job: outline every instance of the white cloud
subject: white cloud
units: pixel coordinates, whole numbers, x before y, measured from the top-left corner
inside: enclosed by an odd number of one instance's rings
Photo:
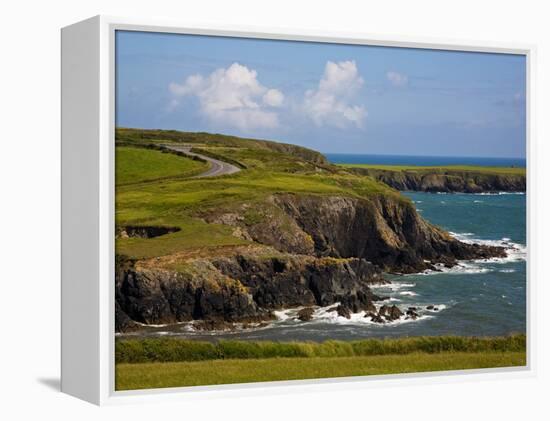
[[[265,104],[269,106],[276,107],[280,107],[283,103],[284,99],[284,95],[279,91],[275,89],[269,89],[264,95],[262,99]]]
[[[323,76],[320,81],[317,89],[306,91],[303,104],[303,110],[314,122],[317,126],[329,125],[342,128],[352,125],[361,128],[367,115],[367,111],[363,105],[355,105],[351,103],[361,88],[364,82],[358,73],[357,67],[355,61],[346,61],[336,63],[329,61],[326,64]]]
[[[238,63],[234,63],[227,68],[218,69],[206,77],[199,74],[190,76],[182,84],[172,83],[168,87],[173,96],[170,106],[172,109],[178,106],[181,98],[188,96],[195,96],[199,99],[201,113],[213,122],[231,125],[245,131],[257,128],[276,128],[279,124],[278,115],[273,108],[281,106],[284,100],[283,93],[275,89],[270,89],[262,85],[258,80],[256,71]]]
[[[393,86],[401,87],[402,86],[406,86],[408,83],[408,76],[404,74],[394,71],[389,71],[385,74],[387,78]]]

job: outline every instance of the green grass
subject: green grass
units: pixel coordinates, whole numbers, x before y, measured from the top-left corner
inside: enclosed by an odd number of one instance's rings
[[[327,164],[326,158],[318,152],[307,148],[295,145],[272,141],[257,139],[250,139],[233,136],[200,132],[186,132],[171,130],[151,130],[128,128],[116,128],[116,141],[128,144],[142,145],[145,144],[166,144],[170,143],[181,144],[187,144],[195,147],[222,148],[234,148],[244,150],[264,151],[274,153],[280,153],[298,158],[303,161],[314,161],[319,164]]]
[[[487,338],[452,336],[418,337],[391,339],[370,339],[355,341],[328,341],[320,343],[311,342],[231,341],[221,341],[214,343],[169,338],[123,339],[117,340],[115,350],[116,363],[175,362],[222,359],[255,359],[296,357],[300,358],[370,356],[379,355],[408,354],[418,352],[427,353],[456,352],[521,352],[526,350],[526,335],[513,335],[512,336]]]
[[[436,371],[503,367],[526,366],[526,352],[496,352],[448,352],[436,354],[414,353],[403,355],[387,355],[339,357],[289,358],[217,360],[208,361],[165,363],[117,364],[115,374],[115,390],[129,390],[157,388],[274,381],[373,375],[414,373]]]
[[[329,171],[323,165],[319,166],[294,155],[282,152],[264,143],[247,148],[241,146],[253,144],[252,140],[230,139],[229,147],[220,147],[220,139],[224,136],[198,136],[204,142],[212,138],[213,145],[207,146],[218,156],[228,156],[229,160],[241,162],[247,168],[233,175],[209,178],[189,178],[205,169],[206,164],[183,157],[146,148],[151,146],[151,139],[129,140],[123,136],[116,141],[126,145],[134,143],[139,147],[117,146],[116,151],[117,181],[115,215],[117,225],[150,225],[173,226],[180,228],[178,232],[154,238],[132,238],[116,239],[116,253],[139,259],[163,256],[195,248],[241,245],[247,242],[232,235],[233,229],[224,225],[206,224],[202,216],[211,212],[234,211],[235,206],[246,204],[259,208],[263,207],[268,196],[279,193],[290,193],[314,195],[340,195],[367,199],[376,195],[390,194],[405,202],[409,201],[387,186],[369,177]],[[171,139],[154,138],[159,144]],[[144,132],[148,137],[152,133]],[[133,137],[138,132],[132,131]]]
[[[156,150],[131,147],[122,147],[120,146],[115,148],[116,152],[116,185],[133,184],[177,177],[189,177],[198,174],[207,170],[209,165],[205,163],[168,153],[163,153]]]
[[[435,166],[389,165],[367,164],[337,164],[337,166],[348,168],[361,168],[377,170],[394,171],[406,171],[424,173],[428,173],[437,172],[442,173],[451,171],[452,172],[468,172],[486,174],[519,175],[526,175],[526,169],[517,167],[497,167],[479,166],[461,165]]]

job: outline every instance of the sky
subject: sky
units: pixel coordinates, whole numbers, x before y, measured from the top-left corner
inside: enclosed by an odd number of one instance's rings
[[[519,55],[479,53],[436,50],[188,35],[125,31],[116,31],[116,123],[118,127],[150,128],[208,132],[275,140],[306,146],[325,153],[345,153],[436,156],[526,157],[526,57]]]

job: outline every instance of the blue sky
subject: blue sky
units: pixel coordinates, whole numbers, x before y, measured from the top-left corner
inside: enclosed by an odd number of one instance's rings
[[[416,155],[455,156],[525,157],[525,112],[526,69],[524,56],[364,46],[118,31],[116,39],[116,126],[203,131],[277,140],[307,146],[323,152]]]

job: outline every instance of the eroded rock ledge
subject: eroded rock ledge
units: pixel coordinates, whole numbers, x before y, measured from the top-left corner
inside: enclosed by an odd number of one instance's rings
[[[373,309],[372,303],[381,299],[370,290],[368,285],[374,282],[384,282],[380,269],[363,259],[354,258],[348,259],[319,258],[310,256],[282,254],[266,248],[261,253],[271,252],[275,255],[244,254],[248,250],[236,250],[236,255],[217,258],[202,258],[187,260],[185,266],[177,269],[151,268],[139,263],[119,258],[116,276],[116,330],[122,332],[138,328],[140,324],[165,324],[195,320],[208,320],[230,322],[256,322],[273,318],[272,310],[305,305],[315,305],[324,306],[339,302],[354,312]]]

